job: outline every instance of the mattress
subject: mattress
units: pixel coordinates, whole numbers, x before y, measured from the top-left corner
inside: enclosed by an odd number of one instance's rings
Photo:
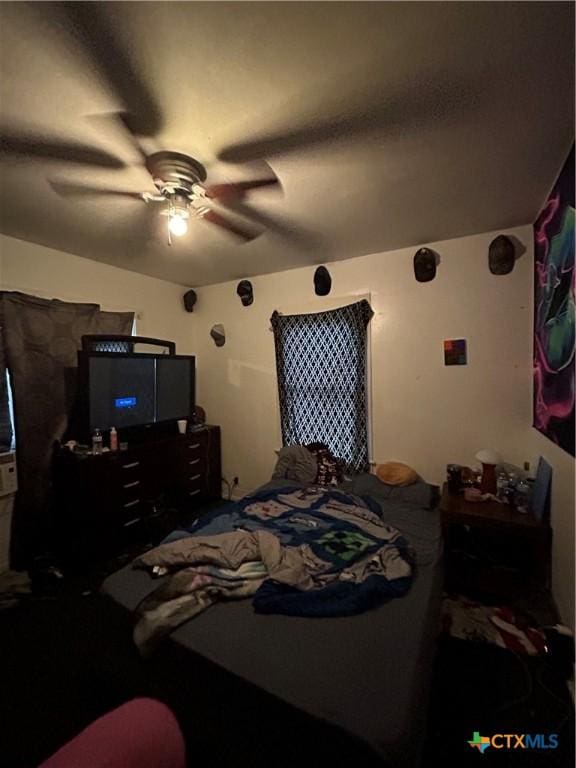
[[[428,693],[440,611],[442,545],[438,510],[429,508],[430,487],[422,483],[410,489],[390,489],[368,474],[344,485],[345,490],[362,495],[368,495],[379,503],[385,520],[402,531],[412,546],[416,562],[413,583],[407,595],[357,616],[332,618],[309,618],[256,614],[249,600],[217,604],[177,629],[171,634],[171,643],[231,674],[235,680],[240,680],[320,722],[330,725],[367,747],[386,762],[398,766],[416,766],[424,733]],[[104,581],[103,591],[131,612],[141,600],[159,584],[146,573],[127,566]]]

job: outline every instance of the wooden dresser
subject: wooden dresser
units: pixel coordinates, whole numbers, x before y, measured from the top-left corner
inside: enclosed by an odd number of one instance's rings
[[[97,455],[80,455],[65,449],[58,450],[54,457],[54,518],[58,550],[62,549],[69,554],[78,549],[97,554],[115,550],[120,542],[125,541],[132,528],[137,529],[161,508],[176,508],[189,515],[204,502],[221,497],[220,427],[208,425],[183,435],[178,434],[134,445],[123,451],[107,452]]]

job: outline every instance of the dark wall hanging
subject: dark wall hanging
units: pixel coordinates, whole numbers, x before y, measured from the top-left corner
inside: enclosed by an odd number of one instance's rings
[[[415,277],[418,282],[427,282],[432,280],[436,277],[437,258],[437,254],[429,248],[420,248],[416,253],[414,257],[413,264]]]
[[[183,298],[185,310],[188,312],[193,312],[195,305],[197,301],[197,295],[195,291],[191,289],[184,294]]]
[[[575,456],[575,303],[574,280],[575,258],[575,183],[574,148],[573,146],[556,183],[534,225],[534,354],[533,423],[535,428],[572,455]]]
[[[490,243],[489,250],[489,268],[491,273],[495,275],[505,275],[511,273],[514,267],[516,254],[513,241],[508,237],[504,235],[499,235]]]
[[[241,300],[243,306],[248,306],[252,305],[254,299],[253,294],[253,287],[250,281],[246,280],[239,281],[237,288],[237,293]]]
[[[315,293],[319,296],[327,296],[330,292],[332,283],[330,274],[328,270],[325,266],[321,266],[316,269],[314,276]]]
[[[225,335],[225,330],[223,324],[215,324],[210,331],[210,335],[214,342],[217,347],[221,347],[224,346],[226,340]]]

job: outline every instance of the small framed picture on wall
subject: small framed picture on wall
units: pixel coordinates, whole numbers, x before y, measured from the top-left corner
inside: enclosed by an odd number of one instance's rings
[[[446,366],[461,365],[467,365],[467,344],[466,339],[450,339],[448,340],[444,340],[444,363]]]

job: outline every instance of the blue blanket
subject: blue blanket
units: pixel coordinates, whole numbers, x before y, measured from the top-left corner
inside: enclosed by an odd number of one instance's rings
[[[383,522],[377,502],[331,488],[313,486],[306,488],[298,487],[261,491],[240,501],[225,513],[216,510],[199,519],[189,532],[197,537],[237,531],[255,531],[263,529],[276,536],[284,547],[307,546],[315,559],[311,569],[315,574],[315,588],[304,591],[272,579],[265,580],[254,595],[253,604],[256,612],[306,616],[337,616],[357,614],[407,592],[411,584],[413,559],[408,544],[399,531]]]

